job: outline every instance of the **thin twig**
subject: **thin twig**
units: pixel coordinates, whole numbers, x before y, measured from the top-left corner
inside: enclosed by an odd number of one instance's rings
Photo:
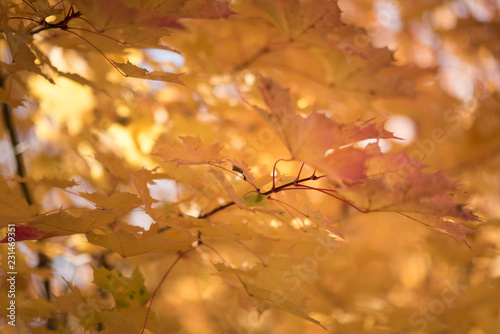
[[[312,176],[293,181],[282,185],[277,187],[273,187],[270,191],[265,192],[259,194],[265,196],[275,193],[279,192],[284,189],[304,182],[318,179],[319,177],[312,175]],[[204,219],[220,211],[232,206],[236,204],[234,201],[232,201],[220,206],[205,214],[198,216],[199,219]],[[338,199],[340,199],[340,198],[333,196],[334,197]]]
[[[164,275],[156,288],[153,293],[150,299],[150,304],[146,314],[145,319],[141,333],[142,334],[143,334],[146,328],[148,320],[149,314],[151,310],[154,299],[158,291],[168,275],[179,261],[186,253],[188,251],[183,251],[185,252],[180,253],[175,260],[168,269]]]

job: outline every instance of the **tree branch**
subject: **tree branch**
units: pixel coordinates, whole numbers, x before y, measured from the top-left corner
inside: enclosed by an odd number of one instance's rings
[[[263,193],[259,194],[265,196],[272,194],[273,193],[277,193],[282,190],[291,186],[293,186],[307,181],[314,180],[318,179],[318,177],[314,175],[312,175],[312,176],[293,181],[282,185]],[[205,214],[201,215],[198,216],[198,219],[204,219],[218,212],[234,205],[235,205],[235,201],[232,201],[220,206]]]
[[[2,103],[2,112],[5,125],[9,133],[11,143],[13,150],[16,163],[17,173],[21,178],[26,176],[26,170],[21,152],[18,152],[17,148],[19,144],[19,141],[15,129],[14,121],[12,115],[12,111],[9,105],[5,103]],[[30,195],[27,185],[23,182],[19,182],[24,196],[28,204],[31,205],[33,202]],[[0,73],[0,87],[4,87],[5,79]]]

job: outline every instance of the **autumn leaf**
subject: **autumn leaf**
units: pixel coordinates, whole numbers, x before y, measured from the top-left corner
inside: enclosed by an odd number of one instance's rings
[[[0,64],[0,101],[3,120],[0,125],[0,255],[2,263],[0,308],[7,310],[4,332],[16,327],[32,333],[329,333],[422,333],[497,332],[498,324],[500,228],[498,204],[500,130],[498,5],[491,1],[457,2],[294,0],[0,0],[0,44],[5,47]]]
[[[39,240],[45,237],[47,233],[42,230],[38,230],[37,228],[23,225],[19,224],[15,226],[15,232],[13,233],[13,237],[14,241],[33,240]],[[7,235],[4,239],[0,240],[0,243],[6,243],[10,242],[9,240],[9,236]]]
[[[366,121],[352,122],[342,121],[338,116],[328,117],[324,114],[316,111],[311,112],[307,117],[303,117],[298,114],[290,96],[289,90],[281,87],[272,80],[260,77],[261,83],[260,91],[268,109],[267,111],[255,106],[254,107],[277,131],[284,141],[293,157],[308,156],[315,157],[323,155],[327,149],[333,149],[367,139],[384,139],[395,138],[392,133],[384,129],[383,123],[374,123],[372,119]]]
[[[138,333],[137,329],[133,322],[130,318],[126,318],[117,310],[112,310],[110,311],[102,311],[98,313],[100,318],[103,322],[106,327],[105,333],[114,333],[118,332],[126,334],[134,334]]]
[[[39,74],[51,83],[54,84],[56,83],[42,71],[40,67],[35,64],[35,60],[37,60],[37,58],[28,45],[28,41],[26,37],[11,29],[6,21],[7,17],[3,17],[2,22],[2,27],[5,34],[13,62],[20,65],[25,69],[32,72]]]
[[[150,191],[147,184],[155,184],[155,178],[157,177],[154,172],[143,168],[139,170],[130,174],[130,176],[144,204],[145,204],[146,210],[150,210],[153,204],[159,201],[155,199],[150,195]]]
[[[300,308],[295,305],[278,294],[274,290],[272,291],[260,288],[249,284],[247,288],[250,293],[252,297],[269,302],[272,306],[284,311],[287,312],[311,322],[321,327],[326,330],[326,328],[318,321],[311,317],[305,312]]]
[[[78,183],[73,180],[62,180],[54,178],[55,179],[49,179],[45,178],[37,180],[27,177],[23,178],[15,177],[12,180],[16,182],[21,182],[33,184],[42,184],[45,186],[49,187],[66,188],[70,188],[76,186]]]
[[[66,293],[58,296],[54,296],[54,303],[58,308],[63,309],[70,314],[76,317],[79,317],[81,325],[86,329],[101,322],[102,321],[97,313],[101,310],[100,304],[99,306],[92,297],[86,297],[78,287],[66,281],[67,284]]]
[[[438,217],[430,215],[419,214],[403,212],[398,212],[402,215],[408,218],[428,226],[434,229],[447,235],[465,245],[470,248],[472,247],[467,243],[466,236],[469,234],[476,232],[476,231],[464,225],[459,222],[455,222]]]
[[[219,262],[218,263],[214,263],[213,265],[216,270],[220,272],[235,274],[247,274],[250,272],[247,270],[243,270],[236,268],[228,267],[225,263]]]
[[[229,7],[229,1],[214,1],[206,0],[196,1],[190,0],[192,1],[187,1],[181,11],[182,13],[187,15],[187,16],[196,18],[215,19],[227,18],[231,15],[237,14]]]
[[[168,73],[164,72],[156,71],[149,72],[148,70],[138,67],[134,65],[127,60],[127,63],[120,63],[112,61],[113,66],[114,66],[126,77],[131,77],[150,80],[154,80],[167,82],[171,82],[183,85],[183,83],[178,78],[181,74]]]
[[[95,192],[96,193],[79,193],[80,196],[92,202],[97,206],[104,209],[110,209],[114,210],[118,212],[127,212],[139,205],[141,203],[138,197],[132,193],[124,192],[118,192],[114,193],[110,196],[106,196],[103,194]]]
[[[19,189],[11,189],[4,178],[0,177],[0,212],[3,212],[0,216],[0,227],[6,227],[10,223],[18,223],[23,222],[32,218],[36,215],[37,211],[36,207],[28,204],[19,191]]]
[[[180,251],[184,251],[190,248],[192,243],[197,239],[192,236],[174,229],[168,230],[158,234],[151,229],[140,234],[133,234],[120,230],[110,234],[86,234],[87,239],[90,243],[110,249],[118,253],[123,257],[137,256],[142,254],[167,252],[168,253],[174,253]]]
[[[18,107],[22,105],[23,101],[19,99],[11,98],[6,90],[2,88],[0,88],[0,103],[2,103],[10,105],[14,107]],[[0,67],[4,67],[2,66],[0,66]]]
[[[365,177],[365,163],[373,152],[356,148],[345,148],[344,146],[368,139],[383,139],[396,138],[392,133],[384,129],[383,123],[374,123],[370,120],[361,122],[345,122],[335,117],[328,117],[318,112],[314,111],[305,118],[297,113],[291,99],[289,91],[282,88],[269,79],[261,78],[261,92],[268,109],[264,110],[257,106],[253,106],[279,135],[287,146],[293,158],[303,161],[325,172],[335,181],[349,180],[354,181]],[[333,152],[327,154],[327,150],[333,150]]]
[[[266,197],[261,194],[253,192],[249,194],[244,197],[244,203],[247,207],[260,206],[266,206]]]
[[[122,214],[111,210],[104,210],[74,209],[69,210],[60,210],[55,213],[48,213],[39,216],[27,224],[29,227],[33,227],[44,232],[44,238],[84,233],[89,233],[96,229],[101,228],[115,221],[115,219]]]
[[[366,177],[367,162],[371,156],[364,150],[351,147],[347,147],[345,148],[339,148],[333,151],[332,153],[327,155],[317,163],[318,168],[324,171],[334,180],[342,182],[342,180],[357,181]]]
[[[144,285],[144,279],[141,273],[136,268],[130,277],[126,277],[115,269],[111,270],[101,267],[99,268],[94,268],[94,283],[104,290],[106,290],[112,293],[115,300],[116,306],[118,308],[123,308],[131,306],[142,306],[147,302],[151,295]]]
[[[256,232],[247,224],[232,223],[224,224],[216,223],[212,223],[208,220],[204,219],[198,219],[194,222],[195,226],[190,229],[193,233],[200,233],[208,237],[222,237],[233,240],[249,240],[256,236]]]
[[[185,137],[180,137],[182,144],[169,138],[166,138],[157,143],[156,151],[153,154],[160,157],[166,162],[176,161],[178,165],[202,164],[215,163],[220,161],[222,157],[219,153],[223,148],[217,143],[207,145],[202,143],[201,139],[198,137]]]
[[[232,165],[232,170],[237,172],[243,174],[244,179],[247,180],[251,183],[255,183],[255,177],[251,174],[250,169],[246,163],[242,161],[240,162],[233,159],[228,159],[228,160]]]

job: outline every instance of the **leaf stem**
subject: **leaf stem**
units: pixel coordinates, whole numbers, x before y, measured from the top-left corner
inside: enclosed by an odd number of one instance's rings
[[[268,266],[262,258],[250,248],[241,241],[236,239],[235,241],[247,250],[258,259],[261,264],[265,267],[267,267]]]
[[[275,163],[273,167],[272,177],[273,179],[273,185],[271,190],[274,190],[275,188],[275,175],[276,167],[278,162],[282,161],[289,162],[294,160],[292,159],[278,159]],[[299,175],[300,177],[300,173],[299,171]],[[302,171],[302,166],[301,169]],[[297,178],[298,180],[298,175]]]
[[[160,282],[154,291],[150,299],[150,304],[148,308],[142,330],[141,329],[141,334],[143,334],[146,328],[146,327],[148,320],[149,314],[151,310],[154,299],[161,286],[169,274],[175,266],[180,260],[180,259],[190,250],[180,253],[168,269],[162,278]]]
[[[224,167],[220,165],[212,164],[210,164],[210,166],[219,168],[224,170],[240,178],[248,183],[257,190],[259,190],[258,189],[253,182],[245,178],[244,175],[243,175],[239,173],[235,173],[235,172]]]
[[[285,204],[301,214],[307,217],[308,216],[303,214],[303,213],[296,209],[292,206],[287,203],[284,202],[277,199],[271,198],[268,199],[273,200],[275,201],[282,206],[285,210],[292,218],[293,219],[295,218],[285,205]],[[302,231],[306,232],[305,225],[301,220],[300,220],[303,225],[304,226],[300,226],[297,222],[297,224]]]

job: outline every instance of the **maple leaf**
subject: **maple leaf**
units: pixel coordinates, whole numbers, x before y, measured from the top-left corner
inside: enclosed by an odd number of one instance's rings
[[[121,213],[110,210],[104,210],[74,209],[62,210],[62,209],[57,212],[40,215],[30,222],[28,224],[29,227],[33,227],[44,232],[43,238],[85,233],[89,233],[96,229],[101,228],[115,221],[115,219],[121,215]]]
[[[36,73],[40,75],[53,84],[56,84],[52,79],[42,72],[41,68],[35,64],[36,57],[29,47],[27,39],[21,34],[10,29],[6,21],[6,17],[3,17],[2,22],[2,27],[5,34],[11,55],[14,62],[20,65],[27,70]]]
[[[37,212],[37,208],[29,204],[17,189],[11,189],[2,175],[0,178],[0,228],[6,227],[10,223],[19,223],[33,218]]]
[[[94,298],[86,297],[78,287],[66,281],[67,289],[66,293],[58,296],[54,296],[54,303],[58,308],[67,312],[78,319],[83,328],[87,329],[94,325],[103,322],[99,316],[98,312],[102,310]]]
[[[195,18],[214,19],[227,18],[231,15],[237,14],[229,6],[229,1],[215,1],[207,0],[195,1],[191,0],[186,2],[181,11],[181,13],[189,17]]]
[[[0,103],[4,103],[10,105],[15,108],[21,106],[23,102],[21,99],[11,98],[6,90],[2,88],[0,88]],[[0,62],[0,67],[7,67],[2,63]]]
[[[147,211],[150,212],[153,204],[159,201],[155,199],[150,195],[149,187],[146,185],[151,184],[155,184],[155,178],[159,178],[161,175],[155,175],[154,171],[151,171],[143,168],[138,171],[132,172],[130,176],[142,200],[145,205]]]
[[[241,162],[233,159],[228,159],[228,161],[233,165],[232,170],[243,174],[245,180],[247,180],[251,183],[255,183],[255,177],[250,173],[250,169],[246,163],[242,161]]]
[[[118,253],[123,257],[128,257],[142,254],[168,252],[171,253],[188,250],[196,239],[192,235],[181,232],[175,229],[170,229],[159,234],[153,228],[140,234],[134,233],[134,234],[119,230],[110,235],[106,234],[86,234],[87,239],[90,243],[110,249]]]
[[[127,63],[120,63],[112,61],[113,65],[126,77],[131,77],[143,79],[162,81],[167,82],[171,82],[183,85],[182,81],[177,78],[183,74],[168,73],[159,71],[155,71],[149,72],[148,70],[138,67],[127,60]]]
[[[10,60],[0,61],[0,101],[5,120],[0,127],[0,228],[12,241],[11,223],[15,228],[15,240],[44,240],[21,244],[13,257],[13,247],[0,247],[4,275],[15,260],[17,322],[28,332],[160,333],[165,332],[317,332],[320,325],[341,333],[404,332],[458,332],[471,326],[485,333],[497,328],[498,282],[498,188],[499,104],[495,78],[498,60],[498,9],[488,1],[479,2],[464,15],[453,2],[419,2],[308,0],[36,0],[22,1],[0,0],[1,38]],[[38,84],[37,76],[67,78],[87,87],[84,102],[73,88],[58,95],[56,86]],[[89,263],[96,266],[93,285],[81,271]],[[75,282],[69,282],[56,273],[62,262],[74,264],[63,271]],[[84,114],[68,112],[91,100],[96,102]],[[445,234],[452,241],[431,237],[411,220],[424,225],[435,235]],[[399,141],[385,126],[385,119],[399,132],[409,140]],[[40,278],[39,298],[31,292],[33,275]],[[146,213],[149,230],[136,226]],[[0,307],[7,309],[10,298],[0,298]],[[477,307],[480,300],[481,316],[466,311]],[[432,47],[418,39],[432,35]],[[159,281],[152,295],[144,287]],[[470,245],[477,255],[471,262]],[[382,286],[388,298],[379,296]]]
[[[118,212],[127,212],[136,207],[141,203],[138,197],[132,193],[122,192],[118,192],[114,193],[110,196],[106,196],[100,193],[95,192],[93,193],[79,193],[80,196],[92,202],[99,207],[105,209],[111,209]]]
[[[154,27],[158,29],[163,28],[182,28],[181,24],[176,21],[181,17],[172,13],[162,13],[147,6],[137,5],[132,3],[128,3],[118,0],[110,0],[104,3],[94,0],[92,1],[74,0],[75,5],[87,16],[92,18],[95,23],[104,30],[113,28],[117,26],[123,27],[134,26],[137,28],[150,27]]]
[[[128,180],[130,177],[129,169],[127,163],[122,159],[112,154],[96,153],[95,156],[96,160],[99,161],[108,172],[115,177],[121,180]]]
[[[247,207],[260,206],[266,206],[266,197],[261,194],[254,192],[249,194],[244,197],[244,203]]]
[[[276,300],[274,290],[269,290],[257,287],[251,284],[247,284],[247,288],[252,297],[272,303],[270,304],[277,308],[290,313],[301,318],[311,322],[321,327],[326,330],[326,329],[320,322],[315,319],[311,317],[302,309],[298,307],[293,303],[287,300],[281,296],[278,303]]]
[[[261,11],[266,14],[265,19],[294,39],[307,39],[307,37],[313,37],[317,38],[325,34],[342,25],[340,18],[340,11],[336,2],[323,0],[314,1],[310,0],[305,1],[283,0],[272,1],[252,0],[252,5]]]
[[[157,143],[156,149],[153,155],[159,156],[161,158],[166,162],[176,161],[178,165],[203,164],[216,163],[221,161],[222,157],[219,153],[223,148],[217,143],[206,145],[202,143],[200,137],[184,137],[180,137],[182,144],[181,144],[176,141],[166,138]]]
[[[342,180],[356,181],[365,178],[366,174],[366,163],[371,156],[364,150],[351,147],[337,149],[330,154],[327,155],[316,164],[315,165],[320,169],[326,172],[332,179],[341,181]]]
[[[46,233],[42,230],[38,230],[37,228],[20,224],[17,224],[15,228],[14,241],[33,240],[38,240],[42,239],[46,237]],[[9,238],[7,235],[4,239],[0,240],[0,243],[7,243],[9,242]]]
[[[300,160],[328,173],[329,177],[335,180],[344,179],[354,181],[365,177],[365,163],[373,153],[369,150],[341,147],[368,139],[383,139],[396,138],[393,134],[383,128],[383,123],[371,123],[372,120],[361,122],[344,122],[337,118],[330,118],[318,112],[314,111],[304,118],[296,112],[288,90],[282,88],[269,79],[260,78],[261,82],[260,90],[269,111],[261,109],[257,106],[253,106],[280,136],[289,150],[293,158]],[[335,150],[330,154],[324,155],[328,150]]]
[[[137,267],[129,278],[127,277],[115,269],[111,270],[101,267],[99,268],[93,268],[94,272],[94,283],[104,290],[110,291],[113,295],[117,308],[122,308],[132,306],[143,306],[149,299],[152,293],[149,293],[144,285],[144,279]]]
[[[102,319],[103,324],[106,326],[106,330],[102,332],[111,334],[114,333],[133,334],[137,334],[138,330],[133,321],[129,318],[124,317],[118,310],[113,310],[109,311],[102,311],[98,312],[99,318]]]
[[[306,217],[318,223],[318,225],[322,227],[328,231],[330,235],[332,235],[339,240],[346,241],[346,239],[342,233],[337,228],[333,227],[334,224],[322,214],[320,210],[312,210],[308,205],[304,205],[302,211],[306,213]],[[311,233],[311,230],[308,232]]]
[[[204,236],[213,237],[223,237],[228,239],[241,240],[249,240],[256,236],[256,232],[247,224],[228,224],[212,223],[205,219],[198,219],[192,222],[195,226],[190,229],[194,234],[201,232]]]
[[[79,184],[73,180],[61,180],[56,178],[52,179],[43,178],[38,180],[36,180],[30,177],[26,177],[22,178],[16,176],[12,180],[16,182],[20,182],[34,184],[42,184],[47,187],[68,188],[74,187],[75,186]]]
[[[464,225],[459,222],[454,222],[435,216],[431,215],[419,214],[404,212],[398,212],[402,215],[408,218],[430,227],[449,236],[470,248],[472,247],[467,243],[466,236],[477,231],[468,227]]]

